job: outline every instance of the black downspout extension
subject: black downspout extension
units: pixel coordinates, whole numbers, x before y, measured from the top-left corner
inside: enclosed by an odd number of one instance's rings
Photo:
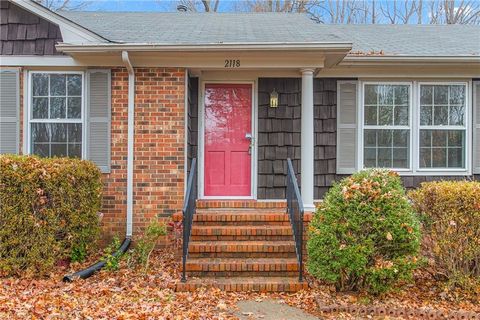
[[[84,269],[79,271],[72,274],[66,275],[62,278],[64,282],[71,282],[78,278],[85,279],[91,276],[96,272],[103,268],[107,262],[101,260],[96,263]],[[125,238],[120,247],[112,256],[116,257],[123,255],[128,249],[131,243],[131,237]]]

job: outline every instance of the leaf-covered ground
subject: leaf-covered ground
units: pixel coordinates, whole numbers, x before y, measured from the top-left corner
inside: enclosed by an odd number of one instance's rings
[[[318,315],[316,301],[317,296],[328,303],[347,302],[351,303],[401,305],[405,307],[426,306],[438,309],[465,310],[480,312],[479,293],[467,293],[459,291],[446,291],[442,285],[438,284],[425,272],[419,272],[414,283],[379,299],[355,294],[336,294],[331,287],[318,285],[311,280],[313,288],[293,294],[226,293],[215,289],[201,289],[193,293],[174,292],[175,283],[180,279],[180,269],[172,252],[158,251],[152,255],[149,272],[145,274],[139,270],[131,270],[122,265],[120,271],[110,272],[103,271],[86,280],[79,280],[72,283],[63,283],[61,279],[64,273],[69,270],[61,269],[46,279],[29,279],[7,278],[0,279],[0,319],[178,319],[235,319],[236,301],[248,299],[259,301],[266,299],[274,299],[279,303],[285,303],[302,309],[314,315]],[[349,315],[336,315],[328,316],[333,319],[350,319]],[[70,268],[80,269],[79,264]]]

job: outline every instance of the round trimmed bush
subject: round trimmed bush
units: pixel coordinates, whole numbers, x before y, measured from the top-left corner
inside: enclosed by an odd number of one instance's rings
[[[0,155],[0,275],[44,275],[51,271],[58,261],[66,259],[77,261],[83,260],[95,245],[100,231],[98,213],[100,208],[102,184],[100,171],[92,162],[78,159],[58,158],[40,158],[32,156]]]
[[[379,294],[388,290],[399,281],[410,279],[417,262],[420,240],[419,221],[408,200],[398,174],[389,170],[377,169],[371,169],[362,171],[344,179],[334,185],[325,196],[324,200],[318,208],[309,227],[309,239],[307,243],[308,257],[307,267],[310,274],[322,280],[335,284],[338,291],[365,290],[372,294]]]

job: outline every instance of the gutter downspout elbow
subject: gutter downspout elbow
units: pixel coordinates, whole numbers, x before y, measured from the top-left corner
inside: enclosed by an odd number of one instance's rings
[[[122,51],[122,59],[128,72],[128,99],[127,134],[127,208],[126,237],[131,239],[133,228],[133,182],[134,160],[134,130],[135,88],[135,76],[134,69],[132,65],[127,51]]]

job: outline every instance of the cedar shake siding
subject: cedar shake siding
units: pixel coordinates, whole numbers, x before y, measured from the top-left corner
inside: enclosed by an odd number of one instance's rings
[[[58,26],[43,19],[7,1],[0,1],[0,51],[1,55],[57,55],[62,54],[56,51],[55,44],[62,41],[62,37]]]
[[[187,173],[191,172],[190,171],[191,163],[192,159],[197,157],[198,139],[198,82],[198,78],[189,77],[188,82],[188,98],[187,137]]]
[[[301,119],[301,79],[297,78],[260,78],[258,82],[258,152],[258,184],[257,195],[258,199],[284,199],[286,190],[287,158],[291,158],[297,178],[300,179],[300,141]],[[274,89],[278,92],[279,98],[278,108],[269,108],[269,100],[270,94]]]

